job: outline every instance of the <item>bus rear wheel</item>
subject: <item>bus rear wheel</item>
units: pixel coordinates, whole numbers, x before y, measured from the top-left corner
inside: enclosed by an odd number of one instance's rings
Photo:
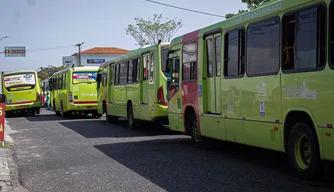
[[[323,163],[320,158],[320,154],[317,139],[315,134],[311,130],[309,125],[303,122],[299,122],[293,127],[288,140],[288,154],[292,171],[296,176],[302,179],[306,180],[319,179],[323,174]]]
[[[128,105],[127,115],[128,123],[128,127],[131,129],[135,129],[136,127],[134,118],[133,113],[132,105],[130,105],[132,104]]]
[[[60,111],[62,118],[67,118],[68,117],[68,113],[64,111],[63,104],[61,104],[61,113]]]
[[[205,148],[209,146],[209,139],[201,135],[201,133],[198,125],[198,121],[195,114],[193,114],[187,121],[187,125],[186,123],[187,128],[190,132],[191,138],[193,145],[197,148]]]

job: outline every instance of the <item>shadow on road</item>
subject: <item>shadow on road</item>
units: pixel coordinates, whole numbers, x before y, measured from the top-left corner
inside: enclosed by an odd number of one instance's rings
[[[120,121],[120,123],[116,124],[107,123],[106,121],[98,120],[89,120],[85,121],[72,121],[60,122],[58,123],[70,129],[87,138],[99,138],[116,137],[114,138],[123,137],[131,137],[146,136],[169,135],[173,135],[178,134],[173,132],[166,128],[160,127],[153,127],[151,126],[140,128],[136,130],[127,129],[125,121]]]
[[[290,176],[289,164],[285,154],[231,143],[224,143],[215,149],[207,150],[197,149],[191,146],[190,139],[170,139],[168,140],[153,140],[147,141],[99,145],[93,146],[103,153],[168,191],[250,191],[250,186],[254,187],[253,191],[259,191],[264,190],[263,186],[268,186],[272,189],[282,189],[282,191],[306,191],[311,190],[316,186],[318,190],[330,191],[334,188],[333,184],[326,182],[306,182]]]
[[[65,121],[79,119],[98,119],[91,116],[83,115],[74,115],[69,118],[63,118],[54,114],[38,114],[40,115],[30,116],[25,116],[26,119],[32,122],[41,121]]]

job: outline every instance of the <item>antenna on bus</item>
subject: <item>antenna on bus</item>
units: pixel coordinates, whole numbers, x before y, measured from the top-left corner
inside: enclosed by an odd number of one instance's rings
[[[71,68],[74,68],[75,64],[73,64]]]

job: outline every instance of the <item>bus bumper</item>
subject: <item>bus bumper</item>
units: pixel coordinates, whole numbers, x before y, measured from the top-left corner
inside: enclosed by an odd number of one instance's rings
[[[20,104],[6,104],[5,112],[6,111],[10,112],[21,111],[25,111],[36,110],[40,110],[41,106],[42,106],[42,102],[40,101],[36,102]]]
[[[69,109],[68,111],[75,112],[97,112],[98,110],[98,108],[97,104],[70,104]]]

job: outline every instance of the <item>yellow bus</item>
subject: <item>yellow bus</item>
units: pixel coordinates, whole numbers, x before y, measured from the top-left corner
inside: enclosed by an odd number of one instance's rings
[[[164,72],[167,53],[169,44],[159,44],[146,46],[132,51],[125,55],[115,58],[109,62],[108,85],[108,101],[106,118],[109,122],[114,121],[120,117],[127,117],[129,128],[135,128],[138,121],[147,122],[168,123],[167,104],[166,96],[167,92],[167,80]]]
[[[24,114],[29,113],[33,115],[40,114],[40,110],[42,106],[41,95],[41,82],[38,76],[36,71],[32,70],[24,70],[20,71],[2,73],[2,93],[6,95],[6,116],[10,116],[15,113],[20,113]]]
[[[106,113],[108,100],[107,95],[108,85],[107,87],[108,75],[108,64],[109,62],[107,61],[99,66],[99,69],[97,75],[97,88],[98,106],[98,114],[101,116]]]
[[[54,110],[56,115],[60,115],[64,118],[69,117],[74,113],[82,113],[87,114],[91,113],[93,117],[99,117],[97,110],[97,100],[96,83],[96,79],[98,68],[94,66],[90,67],[84,66],[82,67],[73,67],[64,69],[57,72],[52,75],[49,80],[50,91],[51,93],[50,101]]]
[[[259,7],[248,12],[175,38],[171,42],[166,72],[179,74],[178,78],[171,76],[171,83],[168,88],[168,104],[170,129],[190,134],[195,146],[202,146],[208,137],[287,153],[290,161],[292,172],[303,179],[310,179],[322,175],[324,161],[334,161],[334,119],[332,115],[334,108],[332,101],[334,97],[334,61],[333,51],[334,29],[334,1],[287,0],[273,0],[264,3]]]

